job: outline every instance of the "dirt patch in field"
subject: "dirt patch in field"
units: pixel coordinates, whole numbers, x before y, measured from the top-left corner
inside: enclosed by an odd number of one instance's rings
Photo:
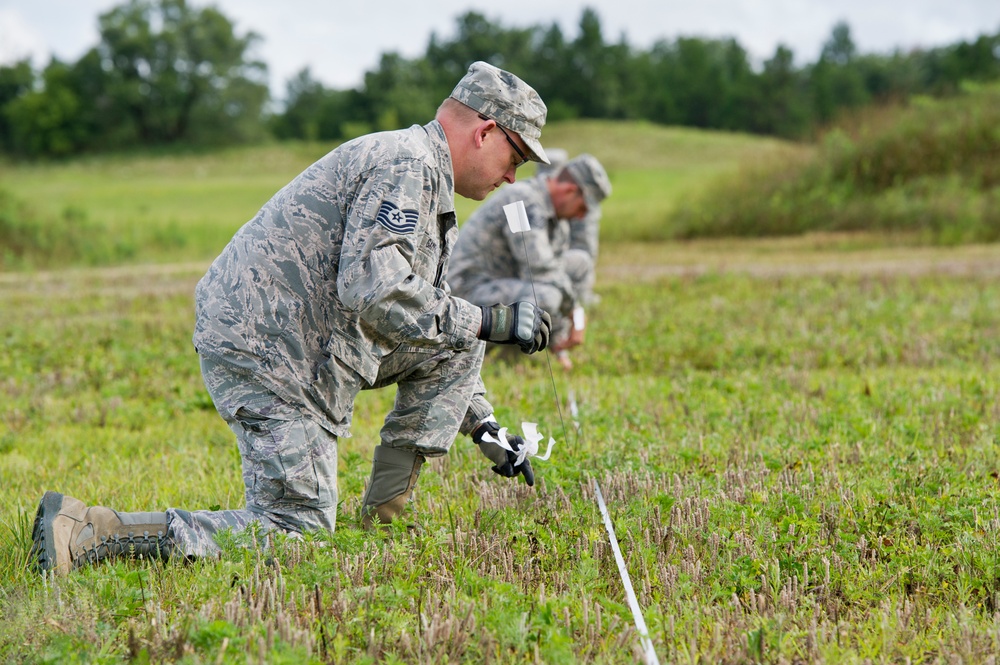
[[[15,293],[22,295],[33,294],[43,298],[98,296],[125,298],[138,297],[145,294],[160,296],[193,293],[195,285],[208,268],[208,263],[161,264],[47,271],[0,273],[0,298]]]
[[[812,238],[806,239],[733,242],[703,242],[687,244],[629,244],[602,246],[598,268],[598,282],[651,281],[672,277],[688,277],[716,273],[740,273],[762,278],[821,275],[900,276],[917,276],[931,274],[959,276],[1000,276],[1000,245],[973,245],[957,247],[887,247],[871,249],[839,248],[834,238]]]
[[[859,243],[857,237],[815,235],[798,238],[759,240],[703,241],[687,243],[645,243],[603,244],[599,258],[597,284],[636,281],[648,282],[671,277],[690,277],[716,273],[737,273],[763,278],[822,275],[897,276],[917,276],[931,274],[1000,277],[1000,244],[951,247],[900,247],[854,248],[849,243]],[[208,262],[180,263],[48,271],[0,273],[0,300],[33,295],[39,298],[97,296],[124,298],[140,297],[145,294],[163,296],[193,293],[195,285],[208,268]]]

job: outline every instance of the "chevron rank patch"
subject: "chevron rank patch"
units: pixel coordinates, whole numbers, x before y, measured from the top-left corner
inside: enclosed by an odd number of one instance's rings
[[[385,200],[381,204],[376,217],[377,222],[393,233],[402,234],[407,234],[411,233],[415,230],[420,213],[416,210],[401,209],[392,202]]]

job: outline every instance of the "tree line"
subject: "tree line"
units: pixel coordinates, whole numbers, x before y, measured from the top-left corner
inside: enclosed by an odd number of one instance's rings
[[[568,38],[557,24],[511,28],[474,11],[458,17],[456,35],[449,40],[432,33],[424,55],[410,59],[390,51],[354,90],[324,87],[307,67],[287,82],[285,98],[277,109],[267,87],[267,65],[250,56],[261,38],[253,32],[237,35],[233,21],[215,7],[195,8],[183,0],[129,0],[98,17],[100,41],[75,62],[52,61],[39,72],[26,60],[0,68],[0,152],[22,157],[48,157],[171,146],[219,146],[259,141],[267,138],[336,141],[373,131],[426,122],[472,61],[485,60],[526,77],[549,106],[549,121],[584,118],[635,120],[807,139],[846,109],[918,95],[946,95],[957,91],[965,80],[1000,80],[1000,32],[937,48],[885,54],[859,54],[846,23],[835,24],[816,61],[798,67],[791,49],[780,45],[769,59],[757,66],[737,40],[684,37],[657,40],[648,50],[605,38],[597,12],[583,9],[576,37]]]

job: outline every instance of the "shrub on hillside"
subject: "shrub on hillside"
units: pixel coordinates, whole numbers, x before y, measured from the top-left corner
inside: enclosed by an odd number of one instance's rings
[[[17,199],[6,190],[0,189],[0,270],[19,268],[41,268],[71,265],[97,265],[127,258],[133,251],[128,243],[111,237],[102,225],[89,221],[84,213],[75,208],[67,207],[60,216],[53,219],[44,218],[22,201]]]
[[[901,233],[938,243],[1000,240],[1000,85],[987,87],[968,86],[962,95],[945,100],[915,99],[905,105],[864,110],[826,133],[815,151],[806,156],[759,163],[742,170],[737,176],[715,183],[703,197],[678,209],[672,222],[678,237],[784,235],[815,231],[843,231],[868,230]]]

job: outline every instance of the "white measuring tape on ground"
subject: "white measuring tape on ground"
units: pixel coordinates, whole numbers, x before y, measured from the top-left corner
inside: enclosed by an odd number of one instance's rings
[[[641,641],[645,655],[647,665],[660,665],[654,649],[636,596],[633,589],[627,569],[618,544],[613,525],[598,484],[595,478],[594,483],[595,493],[606,528],[624,586],[628,602],[634,617],[636,627],[640,635]]]
[[[647,665],[660,665],[652,644],[619,547],[612,523],[597,482],[595,478],[594,488],[624,586],[629,605],[634,616],[636,626],[640,635]],[[499,429],[498,438],[491,436],[483,438],[498,444],[510,451],[518,453],[517,464],[522,463],[526,457],[536,456],[540,460],[548,459],[555,441],[550,437],[546,451],[543,455],[538,455],[538,444],[543,437],[538,431],[536,423],[522,422],[525,444],[522,450],[514,451],[506,438],[506,428]],[[519,200],[502,206],[511,232],[516,234],[531,230],[523,200]],[[522,234],[522,240],[535,306],[538,307],[526,242]],[[575,396],[570,390],[570,405],[575,425],[579,431],[578,415]],[[574,311],[573,322],[575,327],[582,328],[584,324],[582,307]],[[549,372],[558,409],[559,401],[550,363]],[[563,415],[560,409],[560,421]],[[565,422],[563,428],[565,434]]]

